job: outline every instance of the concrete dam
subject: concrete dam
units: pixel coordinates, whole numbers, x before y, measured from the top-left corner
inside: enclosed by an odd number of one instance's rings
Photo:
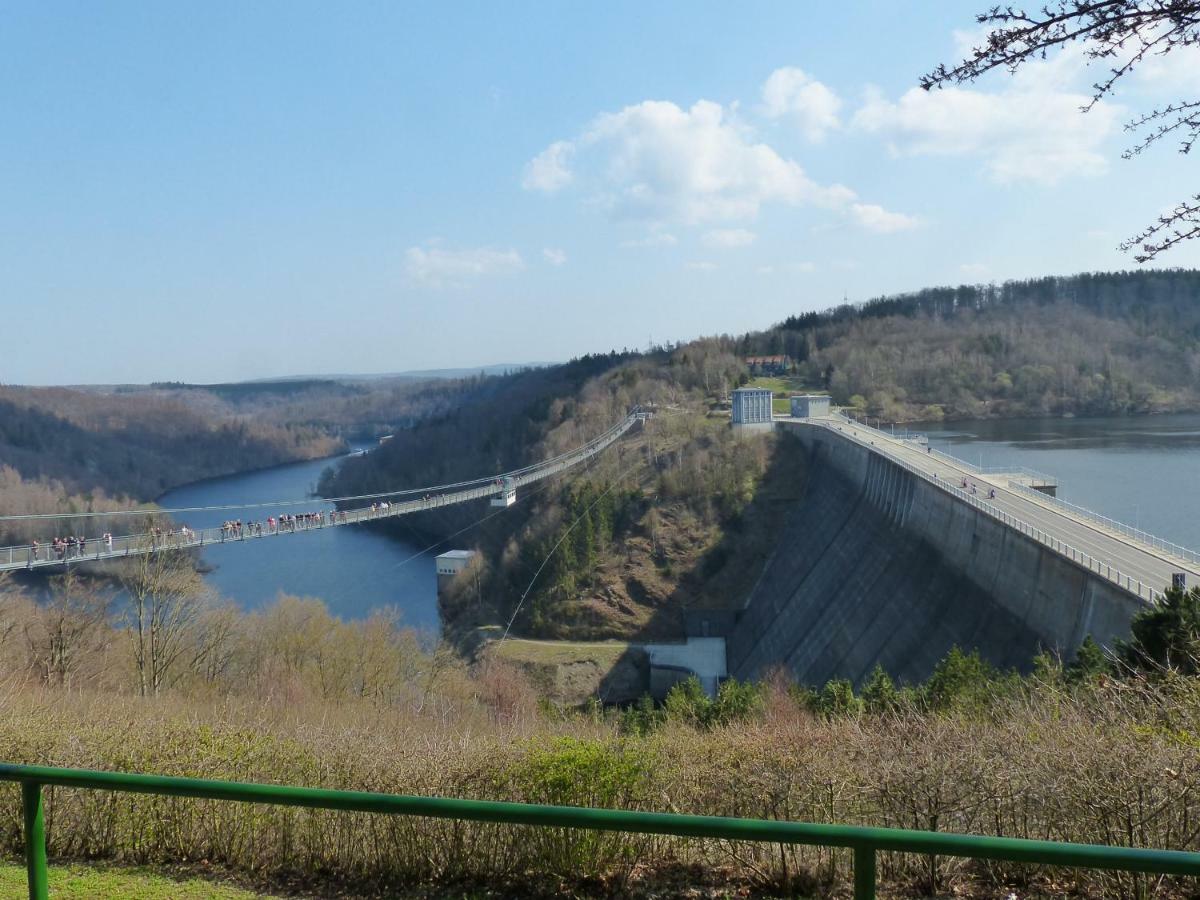
[[[756,677],[782,666],[804,683],[818,685],[837,676],[860,683],[878,663],[897,679],[923,680],[952,646],[975,649],[997,666],[1028,669],[1035,653],[1046,648],[1070,656],[1087,634],[1104,644],[1127,635],[1131,618],[1169,584],[1173,571],[1196,573],[1196,564],[1085,522],[1051,497],[1039,498],[1009,480],[986,480],[948,458],[843,420],[776,419],[775,429],[788,432],[793,452],[808,457],[807,487],[779,537],[778,545],[726,636],[728,671],[739,679]],[[958,488],[970,480],[970,492],[998,498],[985,505]]]

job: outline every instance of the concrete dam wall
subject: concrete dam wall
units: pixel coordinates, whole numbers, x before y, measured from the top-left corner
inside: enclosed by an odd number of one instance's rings
[[[1069,655],[1089,633],[1102,643],[1127,634],[1130,620],[1142,605],[1130,594],[856,442],[818,425],[788,426],[796,444],[791,451],[808,456],[807,487],[727,639],[728,669],[739,678],[755,677],[781,665],[802,682],[818,685],[835,676],[861,682],[878,662],[895,677],[911,681],[923,680],[953,645],[974,649],[997,666],[1028,669],[1034,654],[1045,648]]]

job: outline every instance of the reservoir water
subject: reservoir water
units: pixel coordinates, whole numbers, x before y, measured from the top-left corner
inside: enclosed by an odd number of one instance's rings
[[[1174,414],[1160,416],[1051,419],[982,420],[914,426],[928,434],[932,446],[975,464],[1024,466],[1058,477],[1060,497],[1189,548],[1200,550],[1200,414]]]
[[[1026,466],[1058,477],[1061,497],[1193,549],[1200,549],[1200,414],[1116,418],[985,420],[925,425],[931,445],[975,464]],[[280,592],[322,598],[336,615],[357,619],[384,605],[399,607],[408,626],[437,631],[436,577],[431,553],[421,554],[422,547],[365,528],[340,527],[241,544],[233,543],[204,549],[204,560],[214,569],[205,577],[222,594],[250,610],[269,602]],[[337,460],[317,460],[195,483],[169,492],[158,501],[165,507],[201,506],[308,498],[321,472]],[[219,525],[225,518],[263,519],[282,510],[267,508],[253,510],[186,514],[177,519],[195,527]],[[322,508],[317,501],[306,507],[289,507],[285,512]]]
[[[401,610],[404,625],[427,631],[439,631],[436,597],[436,577],[431,553],[421,553],[422,547],[361,526],[342,526],[247,542],[235,542],[204,548],[203,561],[213,568],[205,578],[221,595],[250,610],[271,602],[279,592],[321,598],[333,613],[345,619],[363,618],[376,608],[393,606]],[[338,461],[326,459],[294,464],[184,485],[163,495],[157,502],[167,508],[266,503],[278,500],[304,500],[312,495],[322,470]],[[177,520],[195,528],[217,526],[227,519],[265,520],[267,516],[329,508],[316,501],[303,506],[189,513],[177,515]]]

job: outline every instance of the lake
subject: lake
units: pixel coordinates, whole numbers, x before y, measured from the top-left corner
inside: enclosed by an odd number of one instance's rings
[[[992,420],[929,424],[923,427],[933,446],[975,464],[1026,466],[1058,477],[1061,497],[1190,548],[1200,548],[1200,414],[1180,414],[1154,417]],[[400,607],[406,625],[435,632],[439,628],[433,555],[416,544],[352,525],[284,537],[205,548],[202,558],[214,569],[205,577],[219,592],[251,610],[271,601],[280,591],[322,598],[334,613],[344,618],[359,618],[384,605]],[[204,481],[177,488],[159,499],[164,508],[239,503],[257,503],[310,497],[322,470],[337,460],[319,460]],[[262,519],[281,510],[267,509],[186,514],[176,518],[194,527],[215,526],[227,518]],[[286,511],[323,508],[315,501],[306,507],[289,507]]]
[[[1200,414],[1174,414],[1162,416],[991,420],[916,425],[913,429],[925,431],[934,447],[975,464],[1024,466],[1058,477],[1060,497],[1189,548],[1200,549]]]
[[[389,605],[401,609],[403,624],[426,631],[439,631],[433,556],[443,548],[424,554],[421,546],[359,526],[340,526],[244,543],[233,542],[204,548],[202,558],[212,569],[205,577],[212,587],[244,608],[253,609],[269,603],[279,592],[321,598],[334,614],[346,619],[365,618],[372,610]],[[322,459],[202,481],[179,487],[163,495],[157,502],[166,508],[265,503],[281,500],[301,500],[311,497],[321,472],[338,460]],[[267,516],[330,508],[316,500],[304,506],[204,512],[180,514],[174,518],[194,528],[218,526],[227,519],[265,520]]]

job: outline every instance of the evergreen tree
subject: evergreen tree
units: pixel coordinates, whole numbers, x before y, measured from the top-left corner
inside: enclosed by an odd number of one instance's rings
[[[1120,645],[1120,654],[1126,664],[1136,670],[1156,672],[1171,669],[1187,675],[1200,674],[1200,588],[1194,587],[1189,590],[1172,587],[1165,591],[1159,603],[1137,614],[1131,624],[1132,641]]]

